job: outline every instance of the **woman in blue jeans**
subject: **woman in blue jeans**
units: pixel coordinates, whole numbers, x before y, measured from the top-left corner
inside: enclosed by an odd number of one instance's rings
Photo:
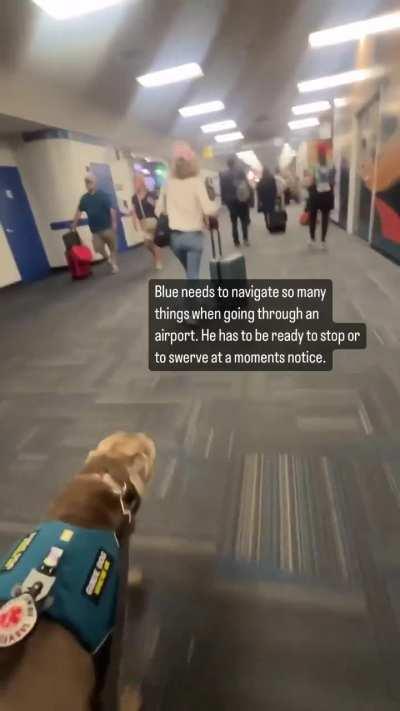
[[[156,209],[156,214],[167,213],[171,232],[171,249],[182,265],[188,279],[199,279],[201,261],[204,244],[204,236],[203,231],[205,218],[216,214],[218,208],[215,200],[211,200],[207,191],[204,179],[200,177],[200,172],[196,156],[188,144],[180,143],[174,147],[173,160],[171,174],[161,192]]]

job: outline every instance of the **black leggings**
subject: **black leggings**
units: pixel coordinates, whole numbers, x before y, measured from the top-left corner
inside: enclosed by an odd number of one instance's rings
[[[249,212],[249,204],[236,201],[229,206],[229,210],[232,224],[232,232],[234,244],[239,246],[239,237],[238,222],[240,221],[242,229],[243,240],[246,244],[248,240]]]
[[[328,230],[329,224],[330,209],[320,210],[322,217],[321,238],[322,242],[325,242]],[[311,240],[315,242],[316,227],[317,223],[318,209],[311,209],[309,213],[309,227]]]

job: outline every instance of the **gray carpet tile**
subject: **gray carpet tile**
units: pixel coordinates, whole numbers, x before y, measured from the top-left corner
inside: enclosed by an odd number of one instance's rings
[[[334,285],[334,316],[337,321],[366,321],[368,329],[368,350],[335,353],[332,373],[150,373],[147,369],[147,280],[152,273],[149,255],[141,247],[120,256],[121,274],[111,277],[105,265],[96,266],[93,279],[75,284],[62,272],[42,282],[9,288],[0,292],[1,344],[0,389],[0,493],[1,509],[0,542],[4,548],[42,517],[48,501],[80,466],[90,448],[103,436],[117,429],[148,431],[158,443],[157,476],[143,507],[131,548],[132,563],[144,568],[145,590],[131,594],[124,644],[123,677],[127,683],[142,682],[147,711],[219,711],[239,709],[298,711],[323,708],[334,711],[393,711],[400,702],[397,662],[400,650],[400,438],[400,383],[399,268],[368,248],[365,243],[331,226],[328,253],[307,248],[307,232],[298,225],[298,209],[290,208],[288,234],[270,237],[257,216],[252,219],[251,248],[245,251],[250,278],[330,278]],[[180,267],[170,252],[165,253],[165,278],[181,277]],[[232,248],[226,216],[222,221],[226,252]],[[208,244],[201,271],[207,277]]]

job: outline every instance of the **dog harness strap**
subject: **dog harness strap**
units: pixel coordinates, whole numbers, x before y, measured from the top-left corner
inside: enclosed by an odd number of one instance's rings
[[[22,540],[0,566],[0,600],[10,600],[18,589],[26,589],[25,582],[49,573],[48,563],[54,561],[54,556],[49,556],[49,551],[55,548],[59,551],[56,568],[52,576],[48,576],[53,582],[43,602],[41,613],[63,625],[76,635],[84,647],[91,653],[95,653],[110,634],[114,625],[116,601],[118,588],[118,573],[119,543],[113,531],[85,529],[57,521],[45,523]]]

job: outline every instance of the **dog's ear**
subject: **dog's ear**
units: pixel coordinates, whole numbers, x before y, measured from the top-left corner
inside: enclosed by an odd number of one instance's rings
[[[153,461],[145,454],[140,452],[134,455],[128,464],[127,467],[129,475],[129,480],[141,498],[143,497],[145,490],[152,477],[153,471]]]

